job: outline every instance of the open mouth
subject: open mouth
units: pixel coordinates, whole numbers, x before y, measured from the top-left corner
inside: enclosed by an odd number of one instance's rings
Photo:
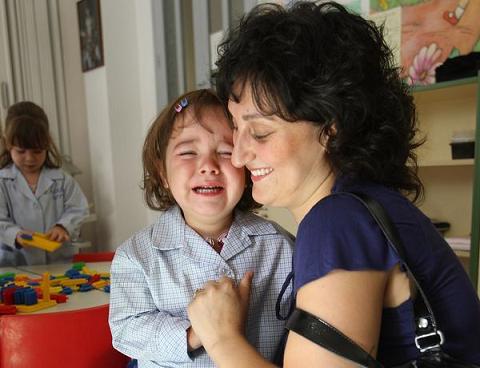
[[[250,170],[251,174],[251,178],[253,182],[259,181],[260,180],[267,176],[272,172],[273,172],[273,168],[263,168],[259,169],[254,169]]]
[[[221,192],[223,192],[224,188],[220,186],[197,186],[199,187],[194,187],[193,190],[195,193],[202,194],[208,194],[206,195],[213,194],[217,194]]]

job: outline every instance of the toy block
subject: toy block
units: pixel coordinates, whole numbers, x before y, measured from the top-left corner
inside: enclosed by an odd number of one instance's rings
[[[52,294],[50,297],[51,299],[56,301],[58,303],[66,303],[66,302],[68,299],[67,295],[61,294]]]
[[[24,294],[24,304],[27,305],[34,305],[38,303],[38,300],[36,292],[33,289],[29,288],[30,289],[25,289]]]
[[[23,288],[16,288],[15,292],[14,293],[14,304],[18,305],[23,304],[25,304],[25,297],[24,293],[25,289]]]
[[[56,294],[60,293],[63,289],[62,286],[57,286],[53,287],[50,287],[49,290],[50,294]]]
[[[15,278],[15,282],[29,281],[29,277],[25,274],[16,274]]]
[[[83,262],[75,262],[77,263],[73,263],[72,268],[73,269],[80,271],[85,265],[85,263]]]
[[[40,301],[36,304],[32,305],[16,305],[18,313],[29,313],[34,312],[51,307],[52,307],[58,304],[55,300],[50,300],[46,301]]]
[[[14,305],[8,305],[0,304],[0,315],[11,314],[16,314],[17,312],[17,307]]]
[[[62,286],[72,286],[84,284],[88,283],[88,280],[83,278],[78,278],[80,279],[70,279],[62,280],[60,284]]]
[[[21,237],[22,238],[21,243],[22,245],[26,245],[52,252],[59,248],[63,244],[56,241],[49,240],[45,234],[39,233],[34,233],[33,235],[27,234],[22,234]]]
[[[89,291],[93,289],[92,285],[88,284],[82,284],[84,285],[80,285],[79,291],[81,292],[85,292]]]
[[[99,281],[92,283],[92,286],[95,288],[100,289],[107,285],[108,284],[107,281],[103,280],[101,281]]]
[[[7,305],[11,305],[14,304],[14,294],[16,290],[16,287],[14,286],[10,286],[2,289],[2,299],[3,303]]]

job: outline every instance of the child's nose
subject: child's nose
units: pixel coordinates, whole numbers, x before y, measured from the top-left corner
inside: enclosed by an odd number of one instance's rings
[[[218,163],[215,159],[211,158],[207,158],[209,159],[204,160],[200,168],[200,173],[203,174],[219,174],[219,172],[220,172]]]

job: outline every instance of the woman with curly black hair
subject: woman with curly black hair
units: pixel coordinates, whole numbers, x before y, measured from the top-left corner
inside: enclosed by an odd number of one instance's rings
[[[296,2],[290,9],[271,4],[256,6],[230,33],[221,45],[216,80],[218,94],[228,106],[235,131],[232,159],[235,166],[247,166],[253,182],[253,196],[256,201],[271,206],[289,208],[299,224],[293,268],[296,307],[332,325],[362,349],[366,356],[374,358],[385,366],[395,366],[417,359],[421,352],[416,348],[413,298],[403,261],[388,243],[377,224],[363,204],[346,192],[360,193],[374,199],[383,206],[397,229],[406,251],[406,261],[419,281],[435,313],[438,326],[445,337],[442,348],[448,355],[480,365],[480,301],[458,259],[427,217],[413,205],[422,197],[422,185],[418,177],[415,149],[423,142],[418,138],[414,103],[384,40],[381,29],[335,3]],[[237,283],[227,277],[209,283],[196,295],[188,310],[193,328],[211,357],[221,367],[271,367],[247,342],[242,333],[252,274],[248,273]],[[290,330],[285,350],[284,367],[350,367],[358,365]]]

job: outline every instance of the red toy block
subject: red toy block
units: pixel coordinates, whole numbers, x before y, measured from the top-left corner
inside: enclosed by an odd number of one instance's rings
[[[17,309],[15,305],[6,305],[0,304],[0,315],[12,314],[16,314],[17,313]]]
[[[67,299],[68,299],[67,295],[61,294],[51,294],[50,297],[51,300],[54,300],[58,303],[66,303]]]

